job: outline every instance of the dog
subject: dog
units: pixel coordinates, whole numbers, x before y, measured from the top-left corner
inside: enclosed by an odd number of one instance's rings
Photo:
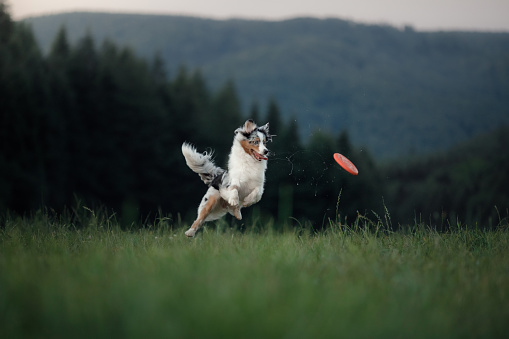
[[[248,207],[260,201],[263,193],[269,152],[266,143],[273,140],[269,132],[269,123],[259,127],[253,120],[249,119],[240,127],[236,129],[232,147],[228,160],[228,169],[225,170],[215,165],[212,158],[213,152],[198,153],[194,146],[184,141],[182,150],[186,163],[190,169],[199,175],[203,182],[209,186],[198,208],[198,217],[184,234],[188,237],[193,237],[204,222],[216,220],[229,213],[239,220],[242,220],[241,208]]]

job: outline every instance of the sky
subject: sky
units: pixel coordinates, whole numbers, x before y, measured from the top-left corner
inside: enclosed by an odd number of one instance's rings
[[[398,27],[409,25],[418,30],[449,30],[500,31],[509,32],[509,0],[314,0],[310,1],[292,0],[142,0],[5,0],[9,6],[12,17],[17,20],[32,16],[73,11],[95,11],[129,13],[189,15],[219,19],[237,18],[277,20],[299,17],[338,18],[351,20],[361,23],[389,24]]]

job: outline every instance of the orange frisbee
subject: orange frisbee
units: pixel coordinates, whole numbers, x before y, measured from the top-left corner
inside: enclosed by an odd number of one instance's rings
[[[353,175],[358,175],[358,171],[355,165],[347,158],[341,154],[337,153],[334,153],[333,157],[340,166],[348,172]]]

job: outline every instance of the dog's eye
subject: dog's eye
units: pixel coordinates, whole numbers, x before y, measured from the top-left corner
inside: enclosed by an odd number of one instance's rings
[[[256,146],[258,146],[259,142],[260,141],[254,140],[256,141],[251,141],[251,145],[252,144]]]

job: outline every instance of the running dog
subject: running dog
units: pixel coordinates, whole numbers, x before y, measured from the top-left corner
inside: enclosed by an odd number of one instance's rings
[[[264,190],[265,174],[269,151],[266,146],[267,141],[272,141],[272,137],[269,133],[269,123],[259,127],[253,120],[247,120],[244,125],[236,129],[233,143],[229,157],[227,170],[217,167],[212,160],[212,152],[199,153],[190,143],[183,143],[182,152],[190,169],[199,175],[202,180],[209,188],[201,201],[198,210],[198,216],[192,225],[184,234],[192,238],[204,222],[216,220],[229,213],[238,219],[242,220],[241,208],[248,207],[260,201]]]

